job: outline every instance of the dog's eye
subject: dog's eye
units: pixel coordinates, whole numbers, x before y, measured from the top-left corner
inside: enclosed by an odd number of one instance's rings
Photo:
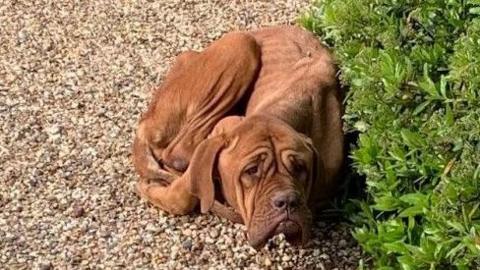
[[[254,165],[245,170],[245,173],[252,176],[257,174],[258,170],[258,165]]]
[[[303,180],[307,175],[307,168],[305,165],[305,163],[295,157],[291,156],[293,157],[290,157],[291,165],[290,173],[295,177],[299,179],[299,180]]]
[[[258,164],[251,164],[250,166],[246,167],[246,168],[243,172],[243,174],[241,178],[242,184],[243,182],[244,187],[249,188],[251,188],[258,179],[259,179],[260,175],[260,168]]]
[[[294,163],[293,166],[293,170],[294,174],[298,174],[303,173],[306,169],[304,165],[299,163]]]

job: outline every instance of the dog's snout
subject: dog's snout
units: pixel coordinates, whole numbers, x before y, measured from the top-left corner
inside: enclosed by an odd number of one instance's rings
[[[300,204],[300,198],[296,192],[280,192],[275,195],[274,196],[272,200],[272,204],[275,209],[284,211],[284,210],[297,208]]]

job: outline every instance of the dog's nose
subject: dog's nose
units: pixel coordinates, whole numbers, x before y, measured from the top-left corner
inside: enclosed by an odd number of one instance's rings
[[[300,198],[296,192],[290,192],[286,191],[288,192],[280,192],[275,195],[274,196],[272,200],[272,204],[275,209],[284,211],[288,209],[292,210],[300,206]]]

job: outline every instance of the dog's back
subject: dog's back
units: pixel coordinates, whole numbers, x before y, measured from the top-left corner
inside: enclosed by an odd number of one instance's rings
[[[283,115],[289,118],[295,115],[296,119],[284,119],[300,132],[306,132],[307,126],[297,126],[306,122],[298,118],[312,119],[312,99],[323,95],[322,91],[329,91],[336,82],[333,60],[329,52],[320,42],[317,38],[310,33],[298,27],[292,26],[281,26],[263,29],[251,32],[261,49],[261,69],[253,88],[253,92],[247,107],[247,115],[258,113],[264,114],[269,113],[277,117]]]

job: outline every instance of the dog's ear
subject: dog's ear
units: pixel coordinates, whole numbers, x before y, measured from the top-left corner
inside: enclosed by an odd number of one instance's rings
[[[218,136],[204,140],[197,148],[194,153],[189,166],[186,172],[188,174],[190,185],[190,192],[200,200],[201,212],[204,213],[208,212],[213,206],[215,199],[215,190],[213,176],[217,161],[218,155],[222,149],[226,145],[226,141],[223,136]]]
[[[218,122],[217,123],[209,136],[210,139],[210,137],[214,137],[225,134],[229,132],[239,125],[244,118],[243,116],[229,116],[223,118]]]
[[[308,199],[312,198],[311,193],[312,190],[315,185],[318,181],[321,181],[321,175],[320,175],[323,167],[323,163],[315,146],[310,138],[302,134],[301,134],[304,142],[307,147],[312,153],[312,167],[311,172],[308,183],[307,190],[306,189],[307,194],[306,195]]]

